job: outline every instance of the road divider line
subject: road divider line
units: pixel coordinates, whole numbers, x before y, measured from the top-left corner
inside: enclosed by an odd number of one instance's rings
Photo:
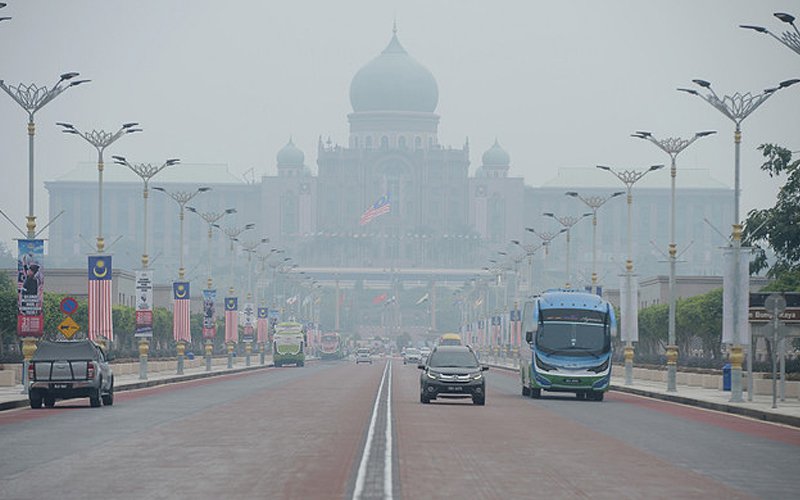
[[[352,499],[356,500],[360,499],[364,489],[368,462],[370,457],[371,450],[382,392],[390,365],[389,361],[385,366],[373,407],[370,423],[358,471]]]
[[[384,499],[393,500],[392,473],[392,414],[391,410],[392,404],[391,390],[392,386],[392,378],[391,359],[388,363],[387,400],[385,441],[384,470]]]

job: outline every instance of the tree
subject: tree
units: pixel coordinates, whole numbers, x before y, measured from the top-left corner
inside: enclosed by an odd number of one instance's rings
[[[786,183],[780,188],[775,205],[771,208],[753,210],[749,212],[744,229],[744,242],[756,248],[756,257],[751,264],[751,272],[758,272],[768,268],[767,276],[776,280],[782,291],[800,291],[800,159],[793,159],[792,152],[785,148],[771,144],[764,144],[758,147],[766,161],[760,167],[771,177],[786,176]],[[765,247],[771,248],[775,255],[775,262],[770,268]]]

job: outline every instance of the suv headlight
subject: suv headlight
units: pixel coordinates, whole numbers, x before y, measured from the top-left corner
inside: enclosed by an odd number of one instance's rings
[[[474,380],[479,380],[483,378],[483,374],[480,372],[476,372],[478,373],[473,374],[471,378]]]
[[[428,378],[435,380],[438,379],[438,374],[434,372],[430,371],[429,370],[426,374]]]

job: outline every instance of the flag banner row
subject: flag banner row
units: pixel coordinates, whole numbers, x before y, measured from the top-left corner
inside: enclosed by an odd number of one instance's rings
[[[112,301],[112,256],[88,256],[88,316],[89,320],[88,331],[88,339],[93,340],[105,339],[113,342]]]
[[[44,241],[40,239],[24,239],[18,241],[18,276],[17,280],[18,298],[17,332],[20,337],[42,337],[44,324],[43,301],[44,281],[43,259],[44,253]]]
[[[190,315],[190,286],[189,282],[173,282],[173,336],[175,341],[191,342]]]

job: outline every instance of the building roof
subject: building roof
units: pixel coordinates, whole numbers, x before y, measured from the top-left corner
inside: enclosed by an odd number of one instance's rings
[[[177,183],[228,184],[241,184],[245,181],[229,172],[227,164],[183,163],[166,168],[157,174],[151,181],[151,185],[157,185],[161,183]],[[57,182],[97,182],[98,175],[96,162],[81,162],[76,167],[54,180]],[[141,179],[128,168],[111,162],[106,162],[103,174],[103,183],[125,183],[134,182],[141,183]]]
[[[546,188],[577,188],[581,187],[602,188],[616,188],[625,189],[623,183],[611,173],[597,168],[589,167],[563,167],[558,169],[556,175],[541,183],[539,187]],[[678,168],[676,182],[679,189],[685,188],[718,189],[732,189],[728,185],[712,177],[708,169],[682,169]],[[669,167],[648,174],[635,184],[635,188],[670,188],[670,182]]]

